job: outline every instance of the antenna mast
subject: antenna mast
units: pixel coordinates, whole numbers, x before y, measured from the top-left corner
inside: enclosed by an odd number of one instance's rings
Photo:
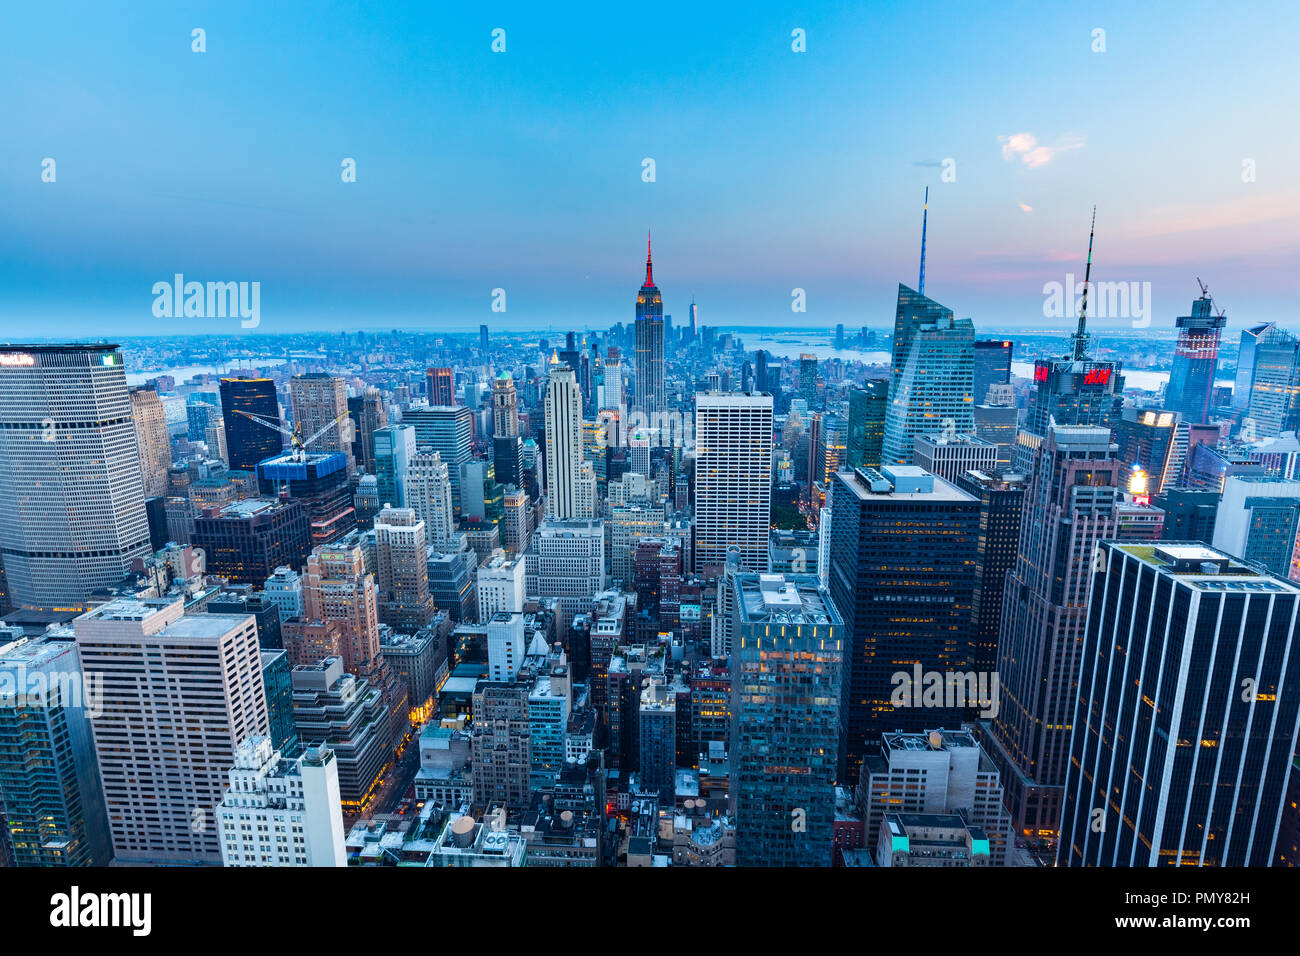
[[[1096,206],[1094,205],[1092,215],[1083,293],[1077,330],[1074,339],[1074,352],[1073,357],[1075,361],[1085,361],[1088,341],[1088,335],[1086,329],[1086,318],[1087,300],[1090,283],[1090,274],[1093,243],[1095,232],[1095,220]]]
[[[923,212],[923,225],[919,275],[918,288],[917,292],[924,295],[925,273],[926,235],[928,216],[928,185],[925,191],[925,200]]]

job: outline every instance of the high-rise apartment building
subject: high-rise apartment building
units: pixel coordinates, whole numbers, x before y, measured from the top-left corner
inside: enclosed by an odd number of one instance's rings
[[[1107,540],[1097,551],[1078,688],[1069,695],[1074,706],[1058,855],[1060,866],[1275,866],[1275,850],[1300,722],[1300,657],[1295,646],[1300,634],[1300,587],[1197,543],[1132,544]]]
[[[120,584],[135,560],[151,552],[139,453],[121,353],[116,345],[21,345],[0,347],[0,547],[12,605],[43,608],[84,608],[93,590]]]
[[[698,393],[695,398],[695,515],[696,525],[695,568],[697,572],[711,565],[723,565],[729,546],[739,548],[741,567],[751,571],[765,571],[771,512],[771,486],[773,431],[773,401],[771,395],[755,393],[714,393]]]
[[[102,675],[100,714],[90,717],[115,857],[118,863],[221,863],[220,831],[214,813],[223,796],[238,747],[248,738],[270,732],[255,620],[251,615],[185,614],[182,599],[119,599],[97,607],[73,623],[84,672]]]

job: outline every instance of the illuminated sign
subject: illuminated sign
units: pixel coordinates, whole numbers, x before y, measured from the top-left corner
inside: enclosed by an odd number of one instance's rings
[[[1108,382],[1111,372],[1111,368],[1093,368],[1085,372],[1084,381],[1084,385],[1096,385],[1103,386]]]
[[[1165,412],[1160,414],[1158,421],[1158,427],[1169,427],[1173,422],[1174,414],[1170,412]]]
[[[121,356],[116,353],[109,353],[101,355],[101,364],[105,366],[113,366],[121,364]]]
[[[35,365],[35,359],[31,354],[25,353],[0,353],[0,367],[30,367]]]
[[[1034,377],[1036,382],[1044,382],[1048,380],[1050,369],[1048,365],[1044,364],[1036,364],[1035,367]]]

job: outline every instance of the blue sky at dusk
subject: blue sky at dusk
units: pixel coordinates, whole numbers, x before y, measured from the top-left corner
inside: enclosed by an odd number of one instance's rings
[[[1098,204],[1094,279],[1152,282],[1154,328],[1186,313],[1200,275],[1228,312],[1230,328],[1266,321],[1300,325],[1300,134],[1294,42],[1300,31],[1300,4],[1117,4],[868,4],[852,9],[806,4],[606,4],[569,12],[541,5],[393,3],[40,3],[0,9],[0,337],[151,334],[179,330],[153,317],[151,285],[178,272],[197,280],[261,282],[261,332],[354,328],[600,328],[632,319],[649,227],[666,311],[682,322],[693,294],[707,325],[890,325],[897,282],[916,283],[922,195],[930,187],[927,293],[982,327],[1045,326],[1042,285],[1082,271],[1091,205]],[[238,320],[208,320],[193,331],[236,332]],[[806,289],[807,313],[790,312],[794,287]],[[343,158],[356,159],[357,182],[340,181]],[[191,52],[193,28],[205,29],[207,53]],[[491,52],[493,28],[506,30],[506,53]],[[806,30],[807,53],[791,51],[793,29]],[[506,289],[507,312],[490,311],[496,287]],[[41,182],[44,158],[56,160],[56,182]],[[642,182],[643,158],[655,159],[656,182]],[[955,160],[956,182],[941,182],[943,160]],[[1093,53],[1093,28],[1105,29],[1105,53]],[[1254,160],[1255,182],[1242,182],[1245,159]]]

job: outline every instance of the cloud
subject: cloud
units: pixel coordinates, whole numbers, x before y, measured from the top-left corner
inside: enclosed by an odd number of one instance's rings
[[[1007,161],[1019,160],[1026,168],[1037,168],[1047,164],[1059,153],[1084,147],[1084,138],[1073,134],[1065,135],[1055,143],[1050,145],[1040,145],[1033,133],[1021,132],[998,137],[1003,159]]]
[[[1030,213],[1033,211],[1033,207],[1027,203],[1021,202],[1017,202],[1018,206],[1023,212]]]

